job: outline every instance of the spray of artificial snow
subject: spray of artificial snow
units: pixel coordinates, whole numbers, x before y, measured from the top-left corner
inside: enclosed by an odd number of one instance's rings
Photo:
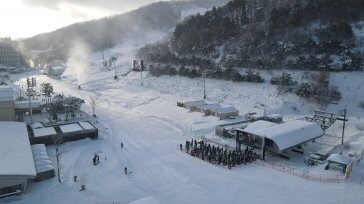
[[[77,78],[78,85],[86,84],[87,80],[87,76],[86,78],[89,68],[89,60],[90,50],[88,46],[84,42],[79,40],[75,40],[73,44],[73,47],[71,48],[69,57],[67,63],[67,70],[65,71],[65,75],[67,75],[72,76]]]

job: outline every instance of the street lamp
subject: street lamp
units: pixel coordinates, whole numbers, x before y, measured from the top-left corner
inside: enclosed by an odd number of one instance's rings
[[[347,119],[346,120],[347,110],[345,109],[341,112],[341,116],[343,116],[343,118],[338,118],[338,120],[342,120],[343,122],[342,136],[341,145],[341,150],[340,154],[342,154],[343,150],[344,140],[345,126]]]

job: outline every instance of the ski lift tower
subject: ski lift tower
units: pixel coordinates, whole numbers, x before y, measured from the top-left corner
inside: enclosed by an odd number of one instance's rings
[[[338,117],[337,120],[343,121],[342,135],[341,144],[341,149],[340,154],[342,154],[343,148],[344,139],[345,129],[346,121],[348,121],[346,117],[347,115],[347,110],[345,109],[343,109],[340,114],[343,117]]]
[[[310,122],[315,122],[319,124],[324,132],[336,122],[334,121],[340,120],[338,121],[343,121],[342,135],[341,142],[341,150],[340,154],[342,154],[344,141],[345,127],[347,120],[348,122],[347,115],[347,111],[348,110],[344,109],[338,114],[337,114],[321,111],[315,111],[313,117],[306,117],[306,120]]]
[[[312,117],[306,117],[306,120],[309,122],[313,122],[318,123],[321,127],[323,131],[327,130],[328,128],[332,126],[332,125],[338,118],[338,116],[336,114],[323,111],[314,111],[314,116]]]

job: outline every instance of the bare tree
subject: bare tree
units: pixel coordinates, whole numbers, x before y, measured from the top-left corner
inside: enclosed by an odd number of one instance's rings
[[[91,106],[92,110],[92,116],[94,117],[96,116],[95,113],[96,108],[99,103],[101,103],[100,98],[98,95],[90,95],[89,98],[89,102]]]
[[[61,144],[64,142],[63,138],[59,135],[57,134],[54,138],[54,144],[56,148],[56,154],[57,170],[57,175],[59,183],[63,183],[61,181],[61,169],[62,169],[60,161],[61,156],[63,152],[60,148]]]

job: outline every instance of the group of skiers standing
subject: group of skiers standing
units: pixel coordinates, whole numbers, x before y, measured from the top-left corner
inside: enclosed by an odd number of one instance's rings
[[[247,147],[246,147],[244,151],[232,151],[225,148],[209,144],[203,141],[192,140],[190,141],[186,140],[185,147],[186,152],[194,156],[201,158],[202,160],[206,160],[211,163],[214,163],[218,165],[222,164],[223,165],[227,165],[229,169],[237,165],[246,164],[255,161],[258,157],[257,153]],[[180,144],[180,150],[183,151],[183,146],[184,145]]]

